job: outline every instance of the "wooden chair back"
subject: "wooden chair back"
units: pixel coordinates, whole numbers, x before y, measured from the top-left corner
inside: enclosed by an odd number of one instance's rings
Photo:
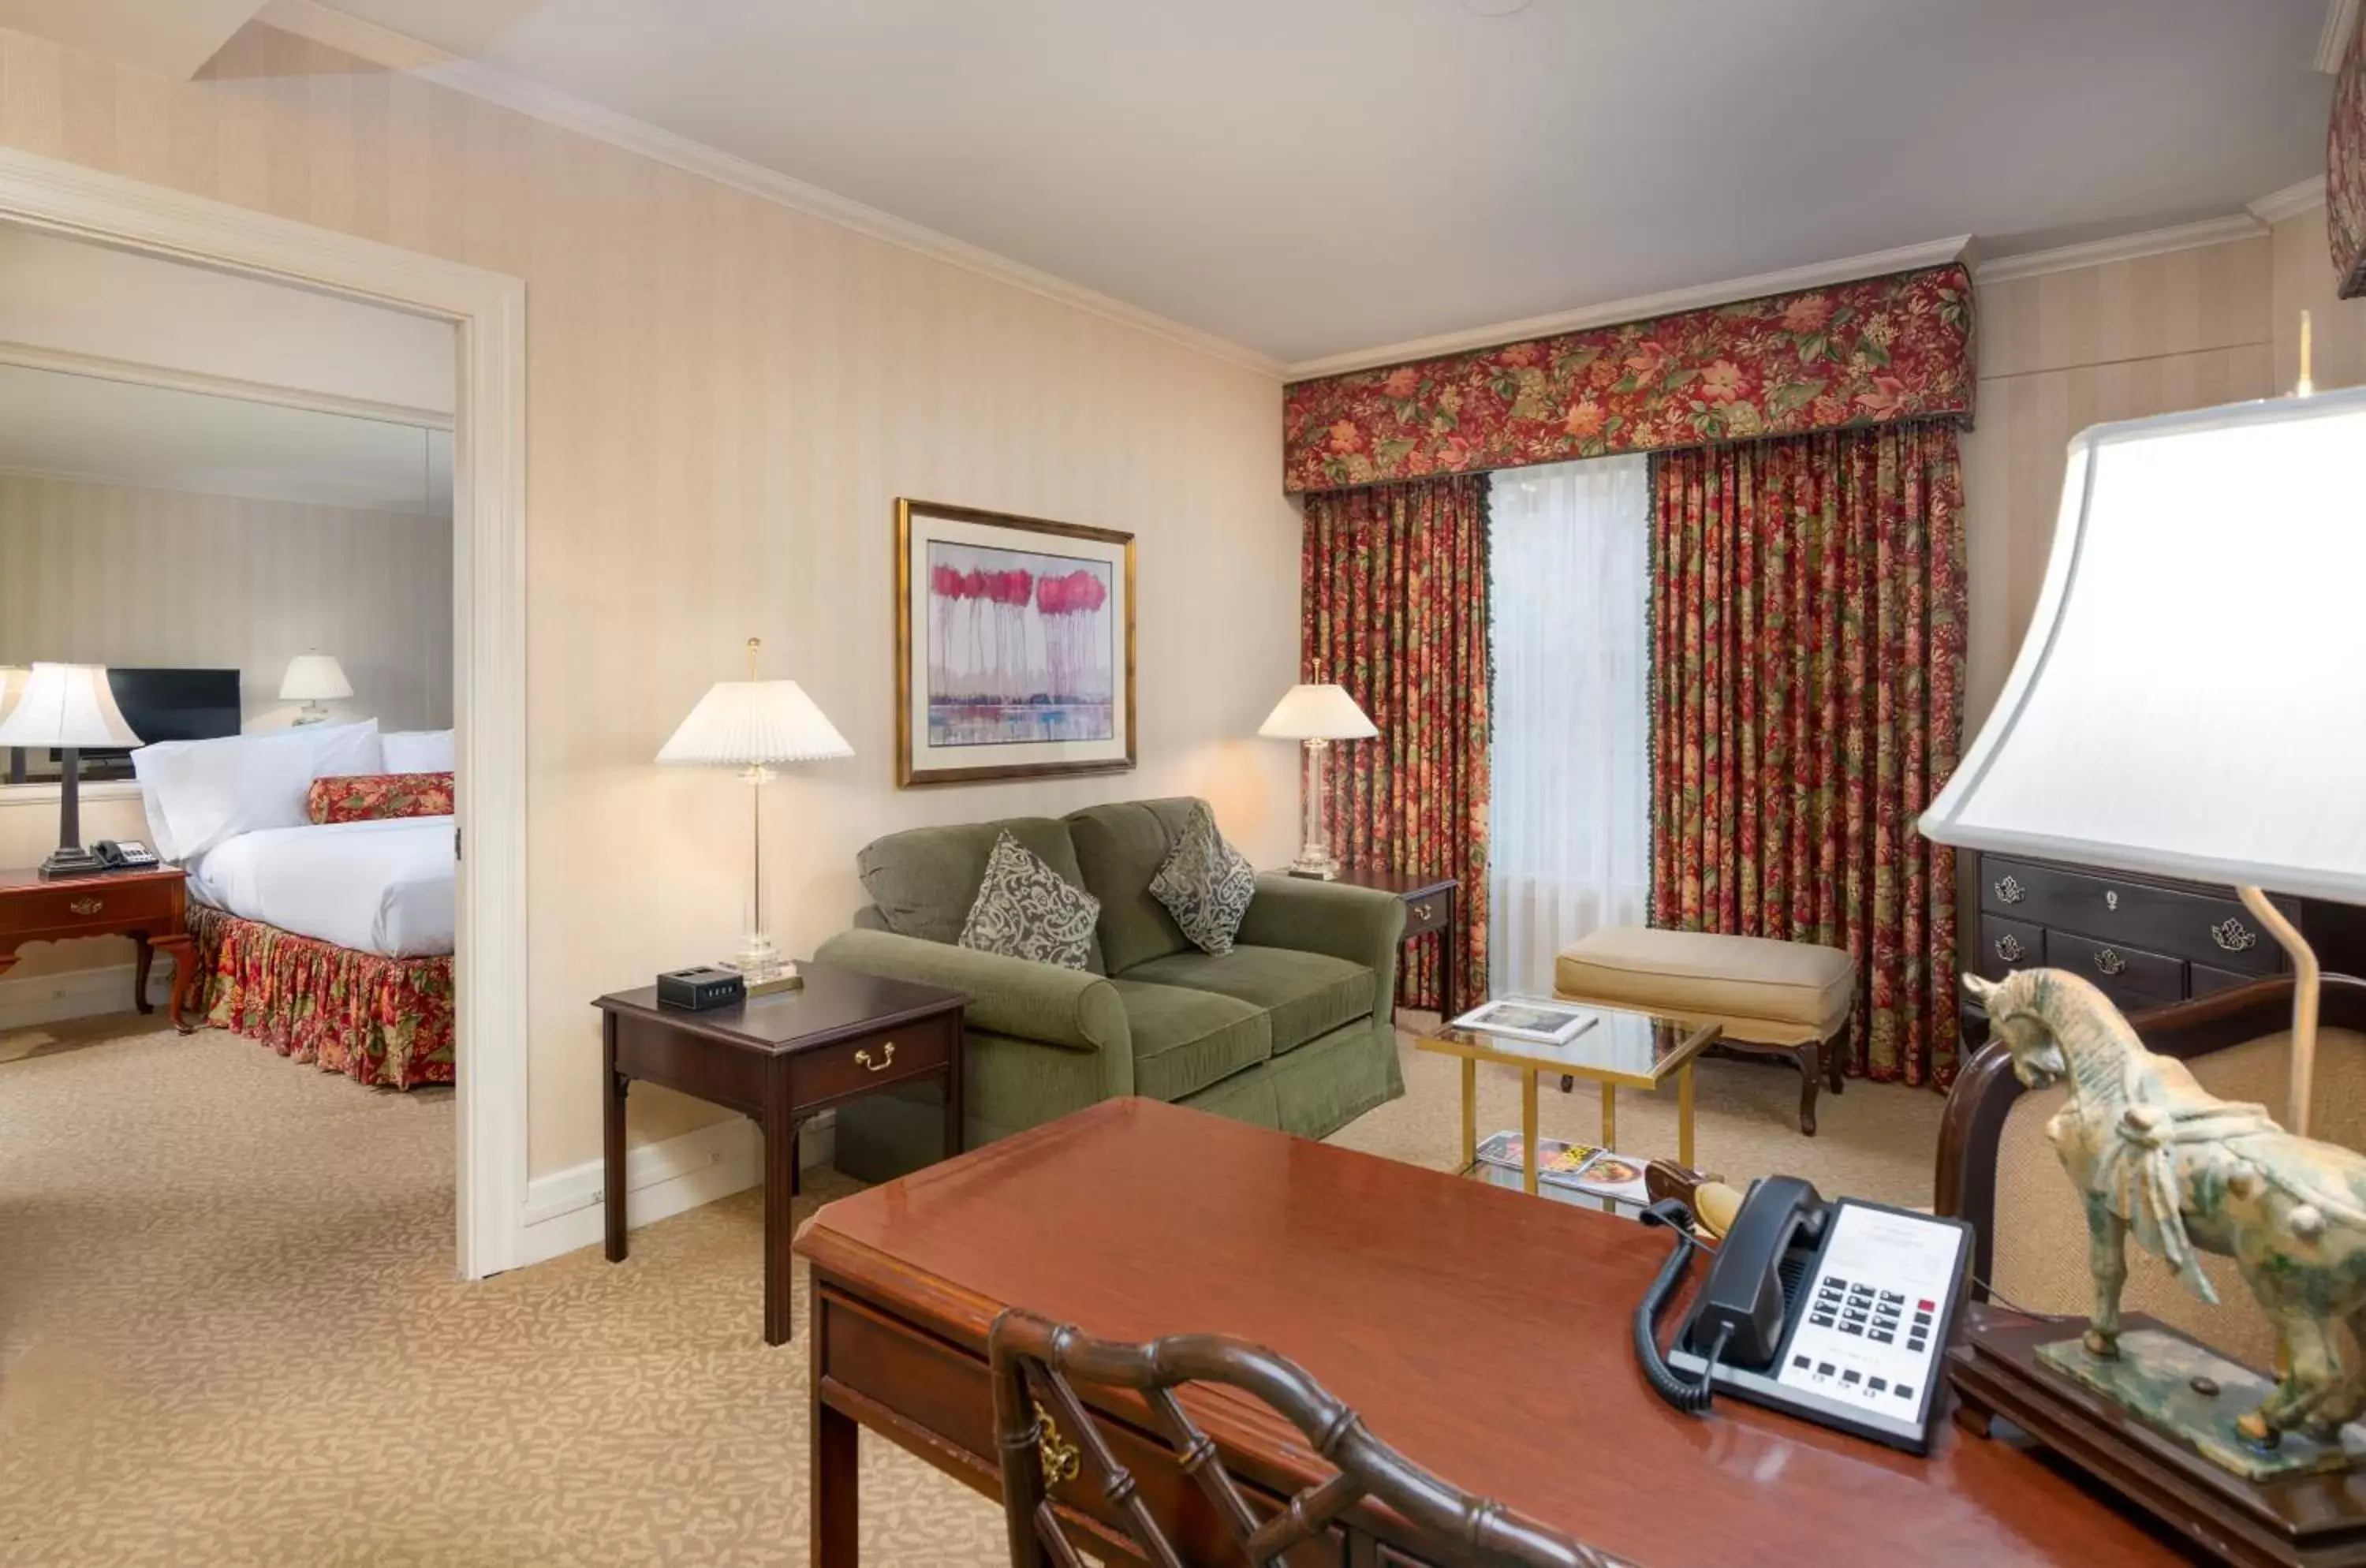
[[[1431,1562],[1473,1568],[1614,1568],[1612,1560],[1559,1531],[1440,1481],[1368,1432],[1356,1414],[1293,1362],[1256,1344],[1224,1335],[1179,1335],[1139,1345],[1098,1339],[1014,1308],[993,1324],[988,1343],[1012,1568],[1082,1568],[1070,1530],[1132,1551],[1158,1568],[1200,1568],[1203,1564],[1282,1565],[1348,1508],[1369,1497],[1391,1511],[1413,1533],[1405,1544]],[[1262,1516],[1226,1468],[1215,1443],[1187,1414],[1175,1391],[1192,1382],[1240,1390],[1294,1425],[1335,1472]],[[1110,1414],[1108,1390],[1137,1397],[1147,1428]],[[1087,1403],[1086,1389],[1103,1393],[1103,1401]],[[1142,1469],[1128,1468],[1120,1448]]]
[[[2027,1091],[2013,1076],[2003,1043],[1991,1040],[1961,1071],[1947,1100],[1938,1153],[1935,1212],[1966,1219],[1975,1227],[1974,1294],[2025,1310],[2084,1318],[2093,1304],[2083,1205],[2045,1134],[2045,1123],[2064,1101],[2066,1089]],[[2204,1089],[2225,1100],[2262,1102],[2280,1122],[2286,1114],[2293,981],[2285,976],[2138,1014],[2130,1021],[2149,1050],[2182,1060]],[[2202,1302],[2162,1264],[2133,1245],[2123,1300],[2127,1311],[2147,1314],[2259,1370],[2271,1365],[2273,1331],[2230,1260],[2205,1255],[2202,1263],[2220,1299],[2214,1305]],[[2366,981],[2330,975],[2325,977],[2311,1134],[2325,1141],[2366,1150]]]

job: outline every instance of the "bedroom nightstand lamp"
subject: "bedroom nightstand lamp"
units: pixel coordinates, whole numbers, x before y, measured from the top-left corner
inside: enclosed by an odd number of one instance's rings
[[[355,693],[336,658],[315,650],[295,657],[287,668],[279,693],[281,701],[297,701],[302,705],[293,725],[297,727],[323,723],[331,716],[324,703],[350,698]]]
[[[1290,689],[1257,731],[1263,737],[1302,740],[1307,761],[1303,784],[1304,840],[1300,853],[1289,869],[1291,875],[1326,880],[1336,879],[1341,865],[1336,856],[1328,851],[1323,818],[1324,756],[1332,742],[1376,738],[1377,728],[1344,688],[1336,684],[1299,684]]]
[[[853,755],[850,745],[794,681],[758,679],[759,638],[748,639],[749,679],[713,684],[658,754],[659,763],[737,768],[751,790],[751,915],[740,952],[727,963],[742,973],[749,995],[797,988],[803,980],[763,931],[760,805],[761,788],[780,764],[837,759]]]
[[[103,666],[35,662],[12,709],[0,724],[0,749],[57,748],[62,753],[60,845],[39,867],[43,877],[84,875],[104,869],[104,862],[82,847],[79,817],[79,750],[84,747],[135,747],[142,744],[118,710]]]

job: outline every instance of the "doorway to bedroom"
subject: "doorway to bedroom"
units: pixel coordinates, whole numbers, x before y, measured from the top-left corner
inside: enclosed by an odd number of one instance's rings
[[[116,1267],[105,1249],[77,1247],[89,1152],[38,1134],[109,1103],[155,1134],[114,1140],[104,1169],[109,1200],[182,1201],[200,1168],[217,1207],[256,1205],[254,1240],[286,1221],[262,1212],[293,1185],[323,1191],[322,1168],[353,1158],[377,1172],[360,1193],[380,1216],[451,1230],[457,1206],[454,1083],[459,1072],[455,423],[459,344],[453,322],[0,222],[0,1188],[63,1228],[10,1237],[11,1256],[43,1255],[66,1273]]]

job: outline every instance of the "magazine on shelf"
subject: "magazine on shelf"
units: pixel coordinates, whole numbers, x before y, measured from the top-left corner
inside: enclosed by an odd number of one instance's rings
[[[1597,1022],[1599,1014],[1591,1010],[1549,999],[1515,997],[1490,1001],[1454,1019],[1449,1026],[1543,1044],[1564,1044]]]
[[[1592,1145],[1540,1136],[1538,1142],[1538,1184],[1595,1197],[1608,1197],[1639,1205],[1648,1203],[1643,1160]],[[1490,1136],[1480,1145],[1475,1154],[1480,1164],[1515,1174],[1522,1172],[1524,1142],[1517,1132],[1504,1131]]]

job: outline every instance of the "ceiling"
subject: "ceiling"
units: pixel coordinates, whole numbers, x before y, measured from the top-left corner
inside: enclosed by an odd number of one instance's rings
[[[2331,79],[2313,70],[2325,0],[334,0],[338,8],[1290,362],[1971,233],[1992,256],[2218,216],[2321,170]]]
[[[451,438],[448,432],[125,381],[0,363],[0,471],[183,491],[439,517],[452,514]]]

